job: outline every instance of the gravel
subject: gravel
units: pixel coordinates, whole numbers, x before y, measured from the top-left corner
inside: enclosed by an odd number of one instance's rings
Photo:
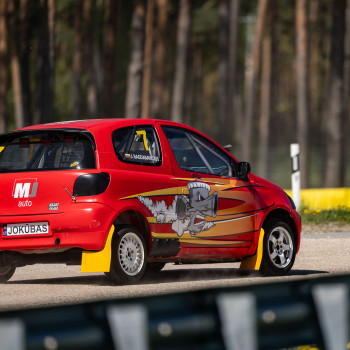
[[[321,276],[336,274],[350,273],[350,232],[323,232],[318,228],[307,234],[302,235],[301,247],[294,266],[288,276],[282,277],[264,277],[257,273],[243,273],[239,269],[239,263],[182,265],[167,264],[163,270],[153,278],[149,278],[138,284],[127,286],[114,286],[109,284],[102,273],[92,273],[84,274],[80,273],[80,266],[50,265],[37,265],[18,268],[11,280],[7,283],[0,285],[0,310],[21,309],[63,305],[110,299],[119,299],[149,296],[212,288],[222,288],[271,282],[310,278]]]

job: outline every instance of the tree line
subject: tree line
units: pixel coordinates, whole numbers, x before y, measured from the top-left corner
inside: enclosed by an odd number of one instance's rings
[[[234,155],[241,160],[254,161],[261,176],[271,178],[273,170],[271,157],[276,149],[297,141],[301,147],[300,163],[303,187],[317,185],[330,187],[347,185],[350,177],[347,170],[348,149],[350,76],[350,0],[297,0],[289,2],[277,0],[42,0],[0,0],[0,132],[36,123],[101,117],[160,118],[187,123],[208,134],[223,145],[232,144]]]

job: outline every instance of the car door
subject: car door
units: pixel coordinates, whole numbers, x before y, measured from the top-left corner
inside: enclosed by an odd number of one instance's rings
[[[153,125],[136,125],[118,129],[114,131],[112,137],[115,154],[120,161],[117,165],[115,170],[112,174],[115,181],[111,181],[111,193],[117,193],[124,209],[133,210],[137,210],[145,215],[150,228],[151,238],[151,249],[148,257],[168,257],[177,256],[179,249],[179,244],[178,237],[171,228],[174,217],[172,210],[173,204],[179,190],[177,186],[177,182],[174,178],[168,154],[164,149],[164,143],[168,143],[163,135],[159,135]]]
[[[172,228],[178,235],[181,245],[182,254],[200,256],[204,254],[209,257],[243,256],[251,243],[255,227],[256,207],[252,187],[247,178],[237,178],[237,162],[225,152],[208,139],[189,129],[163,124],[162,129],[168,141],[173,158],[172,162],[174,175],[178,184],[180,194],[176,197],[175,210],[176,217],[173,222]]]

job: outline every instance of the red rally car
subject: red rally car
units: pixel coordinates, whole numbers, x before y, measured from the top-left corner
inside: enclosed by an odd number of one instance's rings
[[[190,127],[169,121],[138,119],[102,119],[58,123],[33,126],[0,135],[0,177],[1,191],[0,214],[0,282],[7,282],[18,267],[38,263],[60,263],[81,265],[81,272],[104,272],[113,283],[132,283],[138,280],[147,272],[158,272],[167,262],[183,263],[241,261],[241,268],[260,270],[264,274],[282,275],[291,269],[300,245],[301,220],[290,197],[279,187],[250,173],[250,163],[239,162],[223,148],[201,133]]]

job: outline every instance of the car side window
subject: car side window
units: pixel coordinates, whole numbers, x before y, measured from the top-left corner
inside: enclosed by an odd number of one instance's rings
[[[173,127],[163,126],[163,130],[169,142],[177,163],[181,169],[189,171],[216,175],[220,176],[233,177],[233,171],[230,158],[223,152],[213,144],[200,136],[188,131]]]
[[[230,163],[230,159],[216,147],[202,138],[196,135],[192,135],[195,144],[199,151],[206,160],[210,168],[212,174],[220,176],[232,177],[232,168]]]
[[[199,156],[197,151],[194,146],[192,141],[185,132],[179,129],[164,127],[162,127],[168,140],[171,148],[175,157],[176,161],[180,168],[184,170],[195,172],[206,173],[210,173],[209,169],[201,157]]]
[[[135,126],[118,129],[113,132],[112,137],[115,153],[120,160],[125,162],[144,165],[154,165],[156,166],[161,164],[161,153],[158,138],[154,129],[152,126]]]

